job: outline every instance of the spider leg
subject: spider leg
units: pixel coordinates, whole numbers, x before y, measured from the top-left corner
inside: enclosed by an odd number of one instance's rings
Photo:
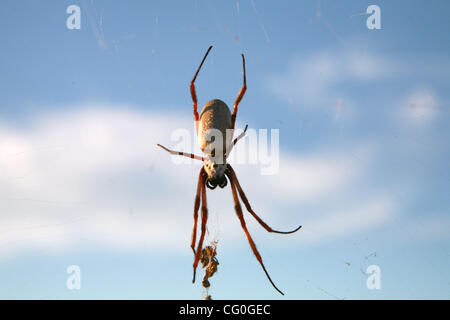
[[[187,153],[176,151],[171,150],[159,144],[157,144],[157,145],[168,152],[173,155],[179,155],[189,157],[189,158],[199,160],[204,161],[204,157],[198,156],[191,153]]]
[[[238,217],[240,221],[242,227],[247,238],[251,248],[255,256],[259,262],[268,279],[272,285],[280,294],[284,295],[284,293],[277,288],[270,277],[264,265],[261,257],[252,238],[249,233],[244,219],[241,206],[238,197],[234,180],[231,175],[230,180],[231,188],[235,205],[235,209]]]
[[[238,109],[238,106],[245,93],[247,88],[246,83],[246,76],[245,63],[245,59],[244,54],[242,54],[243,66],[243,86],[240,91],[235,101],[232,116],[232,122],[231,129],[234,129],[235,125],[235,122]]]
[[[198,180],[196,198],[195,196],[194,213],[194,222],[192,234],[191,248],[192,248],[194,255],[196,254],[195,247],[197,228],[198,216],[198,212],[200,204],[200,201],[202,186],[205,183],[204,178],[204,168],[202,167],[200,171]]]
[[[248,128],[248,125],[246,125],[243,132],[237,137],[234,140],[232,144],[234,146],[240,139],[244,137],[246,132]]]
[[[244,137],[248,127],[248,125],[246,125],[244,130],[239,136],[234,139],[227,149],[226,156],[227,158],[231,152],[231,151],[236,144],[240,139]]]
[[[190,90],[193,102],[193,109],[194,117],[196,125],[196,130],[198,133],[198,128],[199,116],[197,110],[197,98],[196,94],[195,85],[194,83],[199,72],[209,52],[212,48],[212,46],[210,46],[207,51],[202,60],[200,65],[197,70],[194,76],[194,77],[190,83]]]
[[[195,281],[196,271],[199,261],[205,234],[206,230],[206,226],[208,214],[207,208],[206,193],[205,179],[202,184],[201,193],[202,206],[201,211],[202,215],[201,216],[202,220],[201,229],[201,235],[198,244],[193,265],[193,278],[192,282],[194,283]]]
[[[242,200],[246,208],[249,212],[260,224],[263,227],[269,232],[271,232],[281,234],[288,234],[293,233],[297,231],[302,227],[301,225],[295,229],[291,231],[280,231],[274,230],[269,226],[253,211],[247,198],[245,194],[240,185],[236,175],[232,167],[228,164],[228,166],[227,167],[230,173],[230,180],[233,179],[239,193],[240,197]]]

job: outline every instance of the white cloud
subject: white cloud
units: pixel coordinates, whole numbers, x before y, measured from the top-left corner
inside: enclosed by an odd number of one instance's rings
[[[275,194],[281,196],[286,200],[295,200],[300,201],[311,200],[315,200],[326,195],[330,192],[334,192],[343,186],[364,174],[364,170],[368,167],[373,154],[372,144],[365,147],[360,147],[354,146],[352,151],[358,150],[359,157],[357,159],[341,151],[341,153],[325,152],[320,155],[313,155],[285,156],[281,158],[282,166],[279,173],[273,177],[274,184],[284,187],[273,190]]]
[[[115,249],[163,250],[168,247],[186,249],[192,226],[192,212],[196,180],[201,163],[174,165],[167,153],[155,146],[157,142],[169,145],[171,133],[178,128],[193,129],[192,119],[166,114],[138,111],[128,108],[91,106],[82,110],[59,112],[39,118],[27,128],[0,127],[0,248],[0,255],[5,255],[32,248],[57,250],[63,248],[84,246],[90,248],[98,246]],[[305,155],[281,153],[280,158],[280,172],[275,176],[262,176],[257,166],[236,166],[236,172],[254,208],[263,208],[265,221],[281,220],[272,203],[302,203],[306,201],[320,201],[329,193],[338,193],[351,182],[363,175],[373,155],[369,149],[358,150],[363,160],[356,161],[347,151],[318,153]],[[312,221],[317,227],[324,223],[327,228],[351,232],[379,224],[387,217],[381,213],[377,215],[377,209],[368,204],[368,215],[358,216],[344,212],[345,226],[340,221],[339,215]],[[223,211],[234,211],[229,188],[225,193],[216,191],[208,193],[211,217]],[[222,228],[226,228],[235,215],[229,215],[230,219],[221,217]],[[242,231],[237,228],[232,234]]]
[[[392,222],[397,211],[396,204],[389,195],[378,195],[371,199],[366,199],[355,204],[351,205],[344,209],[341,208],[331,212],[326,213],[318,217],[310,217],[304,222],[305,226],[303,232],[302,243],[306,245],[312,244],[316,244],[325,240],[335,239],[340,237],[344,237],[364,232],[372,228],[380,226],[388,222]]]
[[[387,60],[368,53],[363,54],[355,52],[351,53],[332,53],[334,54],[317,53],[307,56],[296,57],[290,64],[287,72],[273,77],[268,84],[270,90],[279,98],[294,102],[300,102],[306,107],[324,106],[334,104],[339,100],[343,100],[347,105],[352,103],[350,98],[351,94],[339,89],[338,86],[347,81],[370,81],[392,76],[395,64]]]
[[[431,61],[424,62],[411,57],[406,57],[401,60],[387,56],[366,52],[336,50],[332,53],[316,52],[306,55],[295,56],[289,63],[286,70],[269,78],[266,84],[268,89],[275,96],[291,104],[304,108],[324,108],[335,112],[335,119],[339,118],[340,122],[354,119],[355,114],[374,99],[376,101],[385,94],[380,91],[373,91],[373,96],[367,95],[366,89],[363,100],[359,96],[354,86],[364,86],[368,89],[375,84],[381,84],[381,81],[395,81],[399,85],[408,86],[414,88],[426,79],[432,79],[447,82],[450,74],[450,64],[446,61],[437,57]],[[441,108],[437,93],[433,90],[422,86],[417,89],[410,89],[410,93],[405,97],[401,91],[396,98],[403,99],[393,104],[387,116],[392,116],[398,121],[418,127],[430,124],[437,115]]]

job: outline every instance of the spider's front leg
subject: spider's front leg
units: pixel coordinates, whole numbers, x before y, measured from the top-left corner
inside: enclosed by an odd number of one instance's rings
[[[241,198],[250,214],[269,232],[271,232],[281,234],[289,234],[293,233],[297,231],[302,227],[301,225],[295,229],[290,231],[281,231],[275,230],[273,229],[269,226],[255,213],[251,207],[249,202],[243,190],[235,173],[233,168],[228,163],[227,169],[227,173],[229,176],[231,180],[232,178],[234,182]]]
[[[235,180],[231,172],[232,169],[230,165],[228,165],[227,175],[230,181],[230,185],[235,205],[235,210],[237,215],[248,241],[251,248],[256,258],[260,264],[269,281],[272,285],[280,294],[284,295],[284,293],[275,285],[266,269],[259,252],[247,228],[246,223],[244,219],[242,210],[237,193],[236,188]]]
[[[195,257],[193,265],[193,278],[192,282],[194,283],[195,281],[196,273],[196,269],[198,265],[200,258],[200,256],[202,249],[204,238],[206,231],[206,226],[208,214],[207,208],[206,191],[206,183],[205,185],[206,180],[204,177],[201,186],[201,200],[202,204],[201,211],[201,219],[202,217],[201,226],[201,234],[197,248],[197,250],[195,253]]]
[[[201,193],[202,187],[205,183],[205,172],[203,166],[200,171],[197,185],[197,189],[194,206],[194,222],[192,236],[191,247],[195,256],[196,253],[195,248],[196,236],[197,232],[198,212],[200,204]]]

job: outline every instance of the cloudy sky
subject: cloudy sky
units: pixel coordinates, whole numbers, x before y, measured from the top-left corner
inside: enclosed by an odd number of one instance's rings
[[[245,212],[246,221],[272,278],[288,299],[385,299],[450,298],[450,292],[449,103],[450,81],[448,1],[298,1],[274,2],[253,0],[225,1],[2,1],[0,5],[0,213],[0,299],[65,299],[120,298],[129,299],[198,299],[205,295],[199,282],[191,284],[193,255],[190,246],[194,197],[200,161],[178,161],[156,146],[157,142],[170,147],[180,145],[176,135],[181,132],[189,136],[185,151],[198,153],[188,85],[208,45],[214,45],[196,82],[199,106],[216,97],[231,105],[242,84],[241,52],[246,54],[248,90],[241,103],[236,127],[249,126],[251,132],[280,130],[276,171],[263,175],[267,163],[260,159],[254,163],[235,163],[235,171],[255,211],[275,229],[285,230],[304,225],[298,233],[286,236],[267,233]],[[270,285],[252,253],[235,214],[230,187],[208,192],[209,217],[206,244],[218,241],[219,272],[211,279],[210,295],[217,299],[277,299],[281,297]],[[376,3],[381,9],[381,30],[368,30],[366,7]],[[77,4],[81,9],[81,30],[68,30],[66,7]],[[66,284],[70,265],[78,265],[81,271],[81,289],[69,290]],[[378,266],[381,288],[369,290],[367,283],[370,266]],[[234,151],[255,150],[246,137]]]

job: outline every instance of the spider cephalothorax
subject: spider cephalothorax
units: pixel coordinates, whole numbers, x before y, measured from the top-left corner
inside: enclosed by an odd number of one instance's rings
[[[193,108],[197,134],[200,147],[206,156],[198,156],[193,154],[170,150],[158,144],[162,148],[174,155],[181,155],[203,161],[204,165],[200,170],[198,181],[194,207],[194,222],[191,245],[193,251],[195,256],[193,266],[193,282],[195,282],[195,273],[199,262],[206,230],[206,226],[208,214],[206,198],[206,186],[210,189],[214,189],[218,186],[224,188],[227,184],[227,179],[229,180],[235,206],[236,213],[253,252],[270,282],[277,291],[283,294],[275,285],[271,279],[264,265],[261,257],[251,236],[247,229],[239,199],[239,196],[248,211],[259,223],[264,228],[269,232],[285,234],[296,232],[301,226],[292,231],[285,232],[274,230],[269,226],[253,211],[232,167],[226,163],[226,159],[233,147],[246,133],[247,125],[242,133],[232,141],[232,135],[227,135],[230,130],[233,133],[239,104],[246,91],[246,83],[245,60],[244,55],[242,55],[243,65],[243,85],[235,101],[232,115],[227,105],[223,101],[216,99],[210,101],[203,107],[200,117],[197,111],[197,99],[194,82],[212,46],[210,46],[195,74],[193,79],[190,84],[190,89],[193,102]],[[200,206],[201,201],[201,234],[196,250],[195,247],[197,232],[198,213]],[[223,138],[218,140],[211,139],[211,130],[219,134]],[[221,143],[220,147],[225,145],[225,150],[215,148],[211,143],[213,141]],[[223,159],[216,159],[216,150],[223,150],[217,154],[223,155]]]
[[[227,184],[227,180],[225,174],[227,169],[227,165],[222,163],[218,163],[211,157],[207,157],[204,162],[204,169],[207,176],[206,181],[206,186],[211,189],[215,189],[218,185],[223,189]]]
[[[227,186],[227,180],[225,176],[220,177],[222,178],[211,179],[207,179],[206,181],[206,185],[209,189],[213,190],[218,186],[220,186],[220,188],[225,188],[223,187]]]

